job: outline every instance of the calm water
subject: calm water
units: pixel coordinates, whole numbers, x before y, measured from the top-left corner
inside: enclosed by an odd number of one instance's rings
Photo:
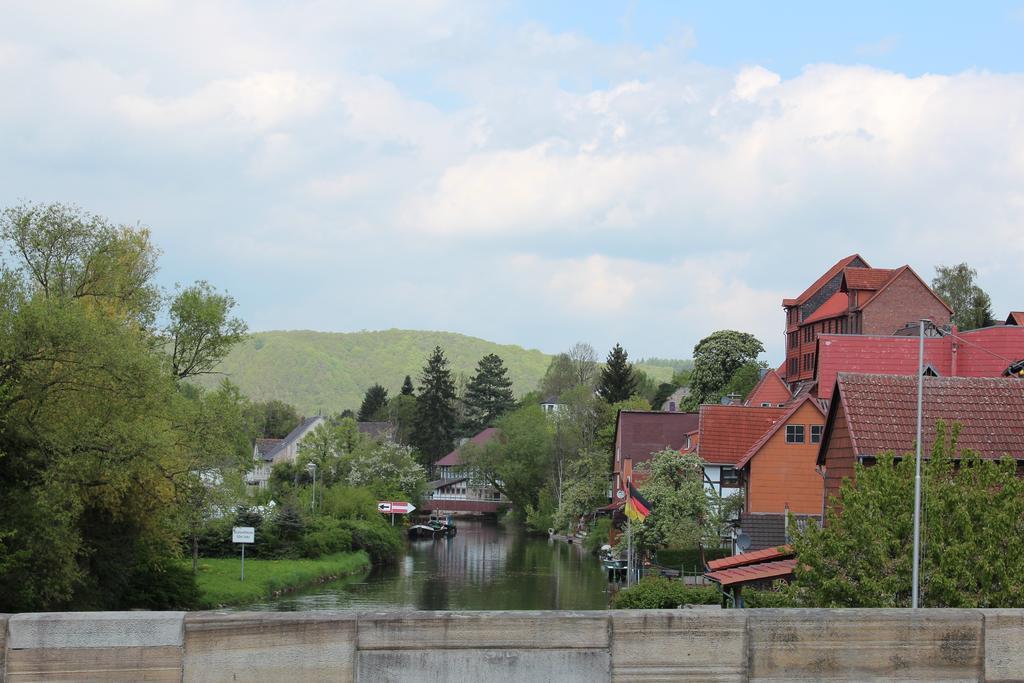
[[[370,570],[365,574],[295,593],[267,603],[244,606],[244,610],[380,609],[462,610],[605,609],[608,599],[606,578],[597,559],[581,551],[579,547],[513,532],[492,524],[459,520],[457,534],[454,538],[410,542],[405,555],[395,566]]]

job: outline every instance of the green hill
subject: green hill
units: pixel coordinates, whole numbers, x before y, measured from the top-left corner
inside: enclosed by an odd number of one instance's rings
[[[437,344],[445,351],[454,373],[471,376],[480,358],[493,352],[503,359],[518,395],[534,390],[548,367],[551,355],[513,345],[502,345],[457,333],[392,329],[384,331],[345,333],[331,333],[308,331],[272,331],[255,333],[245,342],[234,349],[219,369],[254,400],[280,399],[293,404],[304,414],[314,414],[319,410],[334,414],[346,408],[357,409],[367,388],[378,381],[393,395],[398,392],[405,375],[412,375],[415,384],[429,353]],[[638,366],[659,381],[668,380],[672,371],[667,367]],[[215,384],[219,379],[215,376],[204,379],[204,384]]]

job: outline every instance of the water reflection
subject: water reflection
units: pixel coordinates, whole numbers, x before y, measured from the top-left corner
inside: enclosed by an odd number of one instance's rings
[[[245,610],[382,609],[406,608],[431,610],[604,609],[607,605],[606,580],[598,561],[576,547],[511,532],[492,524],[461,521],[456,537],[410,543],[406,554],[396,565],[314,588],[263,604],[246,606]]]

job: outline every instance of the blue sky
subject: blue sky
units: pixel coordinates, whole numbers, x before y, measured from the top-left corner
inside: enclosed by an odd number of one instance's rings
[[[291,2],[90,1],[53,3],[12,0],[0,12],[0,206],[23,201],[71,201],[118,222],[148,225],[164,253],[160,278],[166,286],[203,278],[233,293],[252,329],[444,329],[555,352],[583,339],[604,350],[619,341],[634,355],[687,357],[700,337],[726,326],[752,332],[765,342],[769,362],[782,360],[782,297],[795,295],[836,260],[855,251],[879,268],[909,264],[928,280],[935,265],[967,261],[976,267],[998,315],[1024,306],[1019,265],[1024,249],[1024,3],[711,3],[638,3]]]

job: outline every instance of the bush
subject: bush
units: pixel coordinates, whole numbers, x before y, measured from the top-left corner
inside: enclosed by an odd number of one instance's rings
[[[351,544],[353,548],[366,551],[374,564],[389,564],[394,562],[402,553],[404,546],[398,531],[382,522],[373,522],[366,520],[341,520],[341,526],[351,532]]]
[[[583,545],[586,551],[592,554],[597,554],[600,550],[601,546],[609,543],[609,536],[612,525],[611,517],[600,517],[592,524],[587,536],[584,540]]]
[[[137,609],[166,610],[195,609],[200,603],[200,592],[190,564],[186,565],[176,561],[163,561],[152,567],[135,567],[130,571],[123,601],[124,606]]]
[[[742,591],[742,599],[745,608],[785,608],[798,606],[795,597],[787,585],[783,582],[776,582],[772,589],[759,590],[746,588]]]
[[[306,528],[304,535],[299,543],[299,549],[303,557],[314,558],[351,550],[352,546],[352,534],[348,529],[344,528],[341,522],[331,517],[315,518]]]
[[[676,569],[684,566],[687,570],[697,569],[703,570],[700,560],[700,553],[698,548],[667,548],[657,550],[655,554],[655,563],[661,566]],[[727,548],[704,548],[705,562],[730,556],[732,552]]]
[[[680,581],[672,581],[660,577],[644,578],[639,584],[621,591],[614,596],[612,607],[618,609],[656,609],[673,608],[687,604],[702,604],[707,605],[720,604],[721,597],[715,587],[689,586]]]

